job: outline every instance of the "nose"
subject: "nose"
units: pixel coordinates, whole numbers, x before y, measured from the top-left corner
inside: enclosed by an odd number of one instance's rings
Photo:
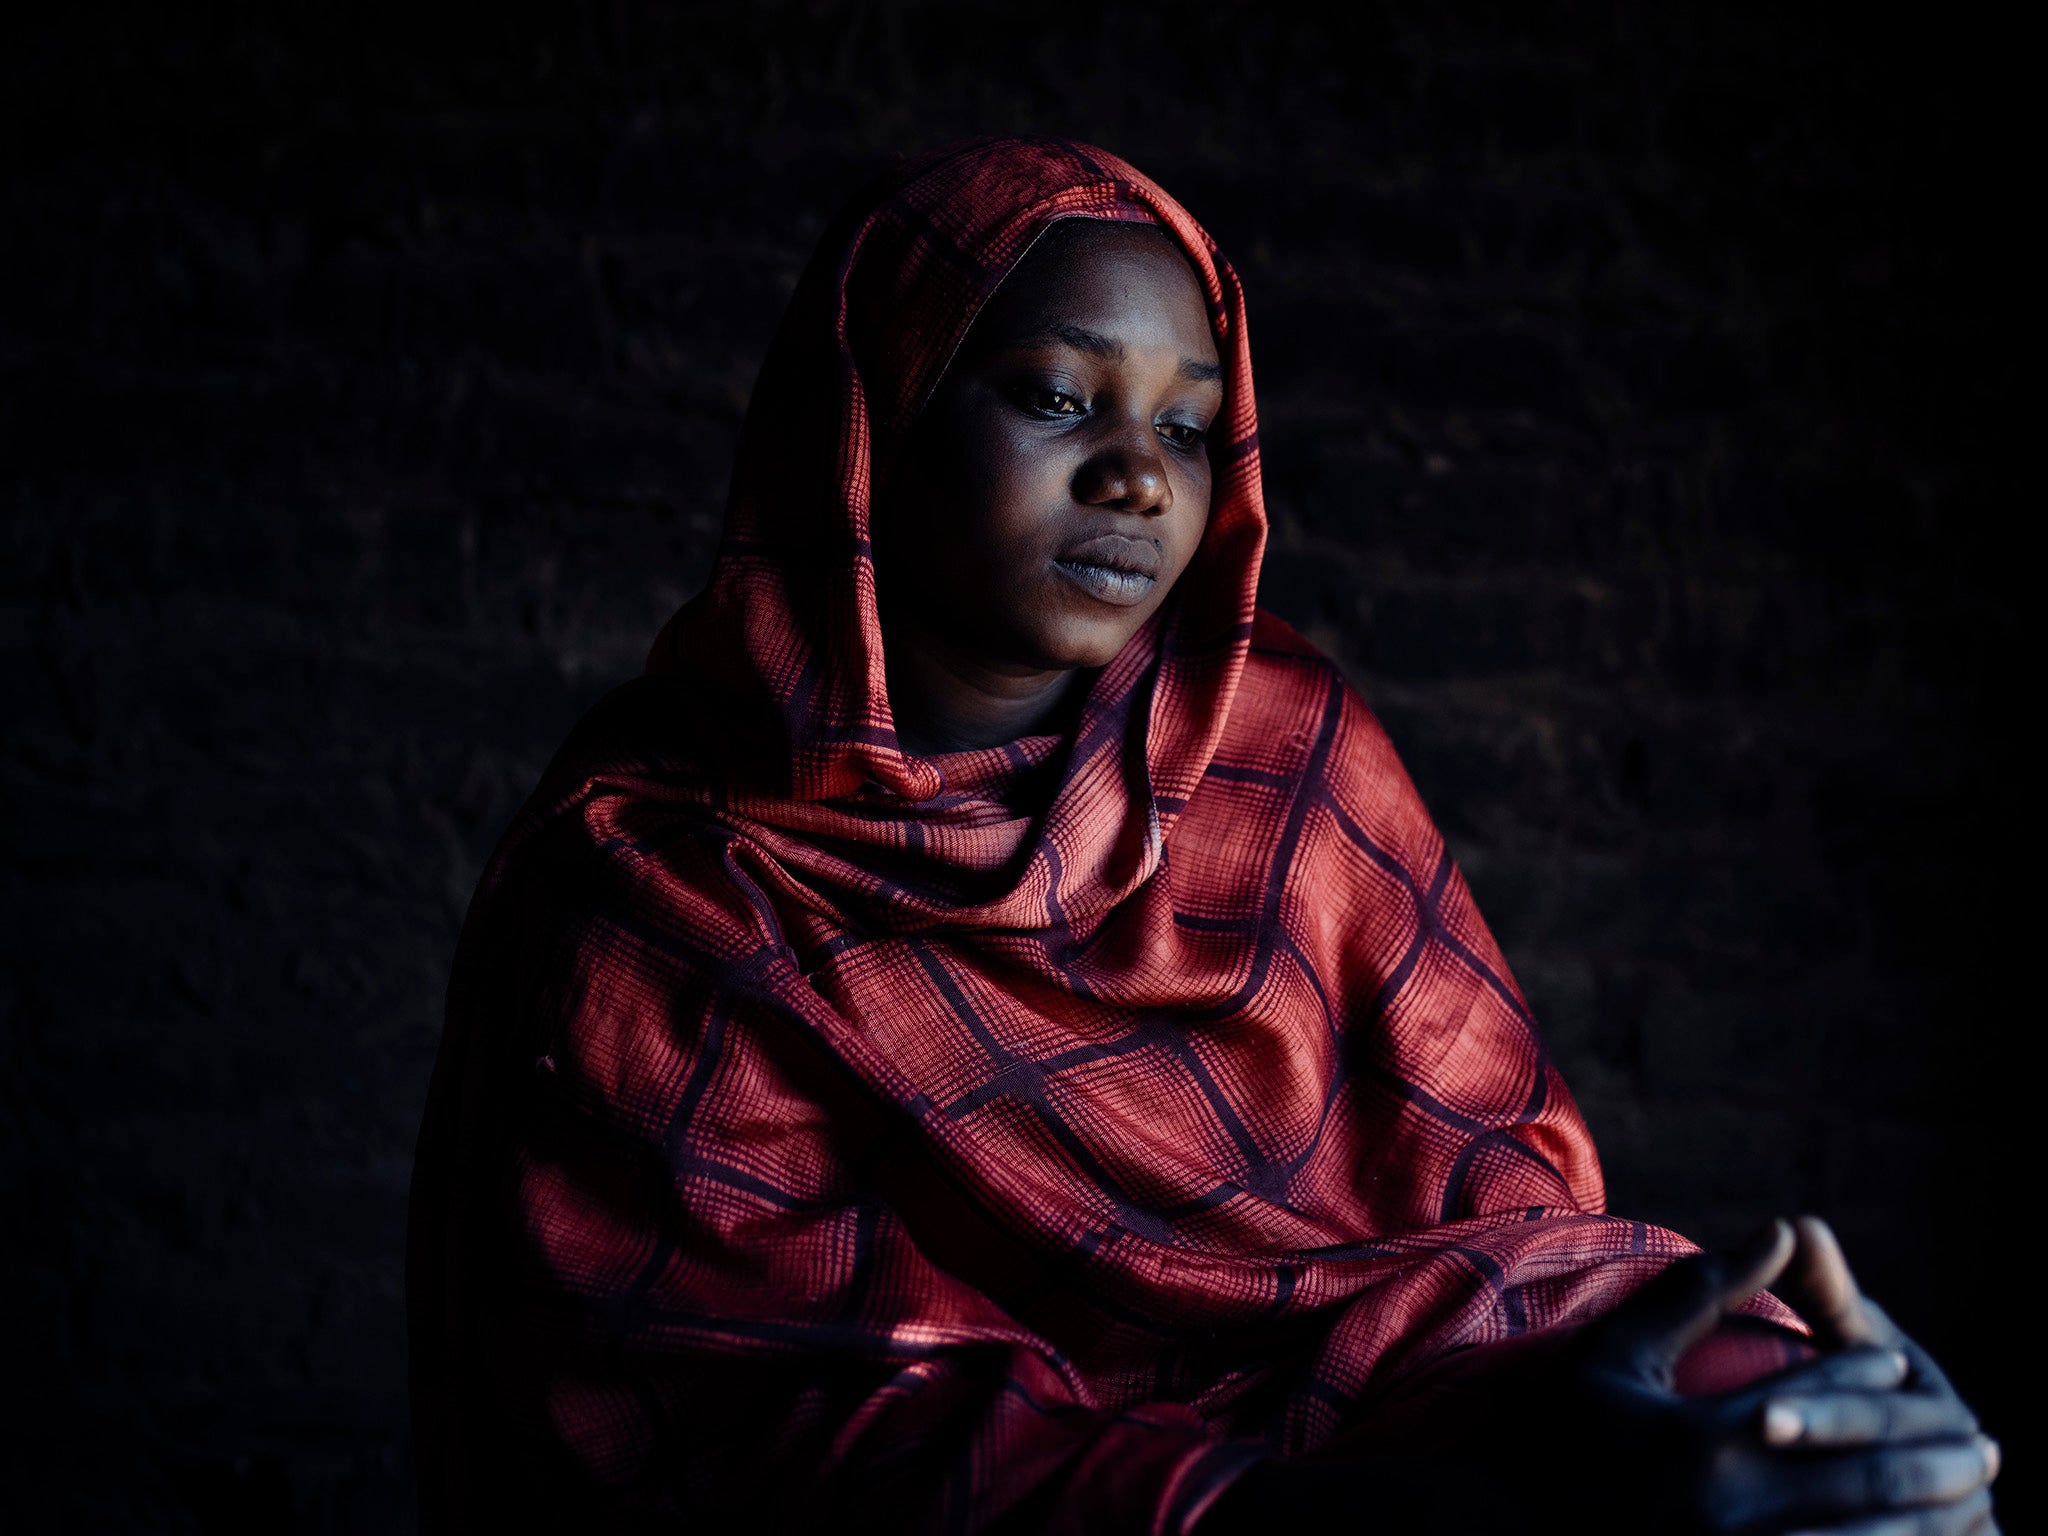
[[[1163,514],[1171,508],[1172,492],[1165,463],[1156,445],[1137,439],[1104,445],[1083,464],[1074,478],[1073,493],[1080,504],[1155,515]]]

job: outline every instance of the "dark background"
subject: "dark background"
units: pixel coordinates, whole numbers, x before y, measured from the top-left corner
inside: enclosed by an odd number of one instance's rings
[[[364,6],[67,13],[5,49],[0,448],[4,461],[0,1142],[12,1327],[6,1500],[95,1529],[399,1531],[410,1525],[401,1248],[409,1162],[454,934],[487,852],[557,742],[704,577],[753,371],[825,215],[882,154],[996,129],[1082,136],[1135,159],[1207,221],[1247,279],[1274,527],[1265,600],[1337,656],[1387,720],[1546,1026],[1604,1150],[1614,1208],[1722,1241],[1774,1210],[1828,1213],[1875,1293],[1951,1362],[2027,1474],[2005,1402],[2023,1292],[2004,1244],[2007,1041],[2038,1020],[2009,872],[2030,873],[2016,788],[2020,571],[1995,458],[2023,366],[2004,272],[2009,93],[1992,61],[2013,46],[1945,10],[1939,31],[1873,31],[1871,14],[1734,17],[1721,5],[1363,6],[1334,21],[1277,5],[1056,8],[594,5],[455,22]]]

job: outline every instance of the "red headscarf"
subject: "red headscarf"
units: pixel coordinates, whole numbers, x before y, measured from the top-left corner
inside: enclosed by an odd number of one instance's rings
[[[432,1520],[737,1521],[808,1509],[838,1524],[977,1529],[1010,1514],[1056,1529],[1183,1531],[1250,1456],[1319,1447],[1399,1381],[1452,1351],[1601,1311],[1690,1245],[1664,1230],[1606,1217],[1594,1148],[1489,934],[1381,728],[1330,664],[1253,602],[1265,527],[1244,299],[1235,273],[1187,212],[1127,163],[1075,143],[999,138],[900,164],[830,228],[796,295],[752,402],[713,582],[667,626],[644,678],[615,692],[567,744],[486,873],[465,932],[418,1162],[410,1281],[424,1506]],[[1156,222],[1182,247],[1207,293],[1228,400],[1213,437],[1214,510],[1198,555],[1159,615],[1099,674],[1068,733],[924,760],[900,748],[887,696],[869,534],[874,492],[980,307],[1050,223],[1072,217]]]

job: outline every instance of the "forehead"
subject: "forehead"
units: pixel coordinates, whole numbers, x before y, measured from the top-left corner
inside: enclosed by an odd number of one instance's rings
[[[997,291],[973,325],[970,345],[977,351],[1044,334],[1050,326],[1078,327],[1114,337],[1128,346],[1169,348],[1198,359],[1215,360],[1216,352],[1202,290],[1192,267],[1171,237],[1154,225],[1074,219],[1057,222],[1039,239]]]

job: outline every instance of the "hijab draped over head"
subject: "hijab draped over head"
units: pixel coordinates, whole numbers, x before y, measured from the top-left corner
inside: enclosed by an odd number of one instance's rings
[[[717,565],[708,591],[677,614],[654,647],[649,670],[692,688],[691,711],[718,732],[708,769],[756,828],[772,828],[776,856],[834,894],[831,918],[898,932],[916,928],[1032,930],[1099,917],[1154,872],[1172,826],[1212,759],[1245,663],[1265,530],[1243,297],[1235,274],[1186,211],[1131,167],[1101,151],[1040,141],[998,140],[905,164],[857,199],[828,231],[793,300],[750,407]],[[1012,748],[925,761],[900,749],[886,687],[870,514],[917,417],[985,301],[1053,222],[1074,217],[1162,226],[1185,251],[1200,280],[1225,371],[1226,408],[1212,430],[1213,508],[1202,547],[1174,591],[1171,612],[1098,677],[1076,739],[1029,738]],[[1050,805],[1032,802],[1036,785],[1058,771]]]
[[[562,1517],[631,1526],[811,1515],[853,1526],[1183,1531],[1253,1455],[1313,1451],[1448,1353],[1603,1311],[1689,1245],[1664,1230],[1606,1217],[1594,1148],[1492,939],[1378,723],[1326,660],[1254,603],[1265,524],[1243,291],[1213,241],[1169,195],[1115,156],[1074,143],[986,139],[896,165],[828,228],[759,377],[712,582],[662,632],[645,676],[612,694],[567,743],[489,866],[466,925],[417,1162],[409,1284],[423,1506],[429,1524]],[[1213,510],[1198,554],[1162,609],[1098,675],[1064,733],[924,759],[901,748],[888,698],[869,518],[912,426],[981,307],[1049,225],[1071,217],[1155,223],[1183,250],[1206,296],[1227,395],[1211,439]]]

